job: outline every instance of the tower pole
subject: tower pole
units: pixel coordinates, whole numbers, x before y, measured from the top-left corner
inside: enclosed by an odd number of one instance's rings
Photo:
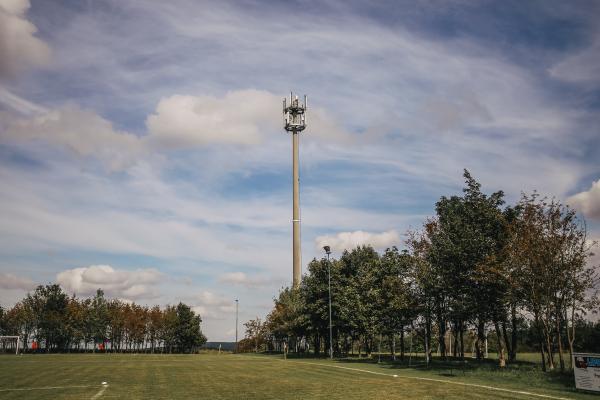
[[[238,312],[239,300],[237,299],[235,299],[236,307],[236,317],[235,336],[235,353],[238,353]]]
[[[292,222],[293,236],[292,240],[293,244],[293,273],[292,288],[298,288],[301,280],[301,257],[300,216],[299,187],[299,138],[300,134],[306,127],[306,117],[307,99],[304,95],[304,104],[300,100],[290,92],[289,107],[285,98],[283,101],[284,127],[286,131],[292,133],[292,143],[293,173],[292,177],[293,183],[293,217]]]
[[[301,249],[300,226],[300,216],[299,193],[299,132],[295,130],[292,132],[293,170],[293,287],[298,288],[300,284],[301,270]]]

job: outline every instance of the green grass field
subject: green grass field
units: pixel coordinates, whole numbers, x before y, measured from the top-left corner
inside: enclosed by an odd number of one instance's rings
[[[283,359],[279,356],[218,354],[209,353],[196,355],[127,355],[101,354],[0,356],[0,399],[249,399],[493,399],[532,399],[539,398],[599,399],[598,396],[576,392],[568,378],[558,379],[539,373],[533,364],[525,363],[503,371],[498,371],[490,364],[464,369],[450,369],[448,365],[438,364],[431,369],[415,368],[400,364],[367,362],[363,360],[332,361],[321,359]],[[104,380],[109,384],[105,387],[101,385]],[[545,395],[549,397],[535,396],[531,394]],[[518,393],[525,391],[533,394]]]

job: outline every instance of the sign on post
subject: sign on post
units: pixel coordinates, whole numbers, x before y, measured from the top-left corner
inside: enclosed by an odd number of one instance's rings
[[[600,354],[580,353],[573,353],[573,359],[575,382],[577,389],[600,392]]]

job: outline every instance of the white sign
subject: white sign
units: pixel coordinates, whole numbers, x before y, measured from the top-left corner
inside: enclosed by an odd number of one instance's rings
[[[600,354],[578,353],[573,353],[573,358],[574,372],[576,387],[578,389],[600,392]]]

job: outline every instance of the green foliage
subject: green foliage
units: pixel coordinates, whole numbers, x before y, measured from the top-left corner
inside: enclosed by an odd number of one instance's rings
[[[165,352],[194,352],[207,341],[201,330],[201,317],[193,312],[190,307],[182,303],[175,306],[167,306],[163,311],[157,306],[150,309],[133,303],[126,303],[117,299],[107,300],[103,291],[99,289],[94,297],[86,299],[69,298],[58,285],[38,286],[34,292],[8,310],[0,309],[0,334],[5,335],[20,335],[27,350],[34,340],[42,350],[47,352],[99,350],[118,352],[158,351]]]
[[[201,322],[201,318],[192,311],[190,307],[180,302],[176,308],[176,316],[175,325],[173,330],[174,336],[174,345],[179,351],[188,353],[199,347],[205,343],[207,339],[203,334],[200,326]]]
[[[544,352],[546,364],[551,366],[557,353],[563,369],[566,349],[572,352],[577,344],[577,331],[592,336],[594,329],[580,328],[575,321],[598,305],[594,293],[597,278],[587,263],[592,245],[586,238],[586,228],[574,211],[556,201],[540,200],[537,194],[526,196],[515,206],[505,206],[503,191],[483,194],[480,184],[465,170],[463,195],[443,196],[436,204],[436,216],[425,222],[422,231],[408,232],[407,249],[389,248],[381,255],[368,245],[344,251],[338,260],[314,259],[308,264],[307,272],[298,290],[283,289],[266,321],[269,349],[280,350],[280,343],[311,343],[315,354],[329,348],[329,274],[331,278],[331,301],[334,351],[338,356],[360,351],[371,353],[375,345],[394,349],[399,338],[401,355],[405,350],[404,340],[406,333],[427,350],[427,361],[436,350],[445,359],[451,346],[453,355],[462,358],[474,348],[478,359],[483,359],[486,346],[497,349],[501,368],[507,361],[516,362],[517,347],[524,345]],[[291,345],[290,349],[304,351],[305,347]]]

